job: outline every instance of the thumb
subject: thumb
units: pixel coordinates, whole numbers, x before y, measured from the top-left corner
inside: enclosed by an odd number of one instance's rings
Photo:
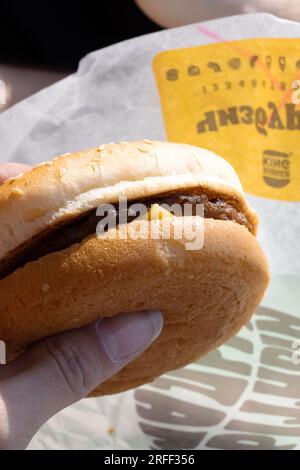
[[[13,163],[6,163],[0,164],[0,184],[1,184],[9,178],[15,177],[22,173],[29,171],[32,167],[26,164],[24,164],[12,162]]]
[[[50,337],[33,346],[30,350],[13,362],[1,367],[0,375],[1,383],[1,398],[4,411],[6,425],[4,430],[0,431],[0,443],[3,448],[25,448],[33,436],[46,421],[60,410],[84,397],[95,388],[117,372],[143,352],[160,333],[163,325],[163,317],[159,311],[139,312],[122,314],[112,318],[103,319],[80,329]]]

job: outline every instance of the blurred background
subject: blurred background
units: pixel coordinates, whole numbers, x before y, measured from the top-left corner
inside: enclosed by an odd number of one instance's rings
[[[1,25],[0,34],[0,112],[26,97],[51,84],[76,70],[80,59],[89,52],[134,37],[167,28],[230,15],[262,11],[272,13],[280,17],[300,21],[300,0],[144,0],[100,1],[96,2],[77,0],[70,1],[66,0],[26,0],[22,2],[14,0],[2,0],[0,4]]]

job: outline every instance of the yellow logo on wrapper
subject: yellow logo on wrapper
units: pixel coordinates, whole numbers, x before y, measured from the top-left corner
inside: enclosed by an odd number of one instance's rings
[[[300,39],[274,39],[270,38],[227,42],[184,49],[178,49],[159,53],[154,59],[153,66],[159,89],[168,139],[175,142],[184,142],[208,148],[229,161],[237,172],[246,191],[257,196],[281,200],[300,201]]]

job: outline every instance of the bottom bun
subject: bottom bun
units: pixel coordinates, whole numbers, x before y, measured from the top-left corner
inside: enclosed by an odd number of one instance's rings
[[[85,325],[101,317],[110,317],[120,313],[152,309],[162,310],[164,317],[164,326],[161,334],[143,354],[94,391],[91,395],[102,395],[120,392],[147,383],[167,371],[178,368],[198,359],[230,338],[248,321],[260,302],[268,283],[268,271],[266,259],[255,238],[245,227],[232,222],[207,219],[204,223],[205,229],[203,249],[195,251],[185,250],[185,240],[166,239],[128,240],[113,239],[111,230],[101,237],[93,236],[62,251],[53,253],[29,263],[0,282],[1,309],[0,324],[0,337],[6,342],[8,355],[11,360],[32,343],[50,335]],[[187,222],[186,218],[174,218],[172,223],[179,225]],[[189,224],[194,225],[201,219],[190,216]],[[139,224],[150,224],[144,220]]]

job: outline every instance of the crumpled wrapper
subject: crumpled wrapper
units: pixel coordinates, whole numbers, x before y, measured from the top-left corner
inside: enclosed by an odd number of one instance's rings
[[[262,143],[262,167],[252,163],[250,148],[244,138],[240,159],[244,159],[244,168],[238,164],[236,168],[243,182],[250,202],[259,214],[261,221],[259,239],[269,259],[273,280],[263,305],[247,326],[228,343],[199,361],[183,369],[168,373],[151,384],[118,395],[84,400],[60,413],[43,426],[29,446],[33,449],[266,449],[299,449],[300,423],[300,405],[299,392],[300,370],[297,339],[300,331],[299,298],[300,245],[298,241],[300,230],[300,194],[292,187],[300,157],[297,148],[290,152],[288,135],[279,132],[280,122],[270,115],[267,121],[263,111],[256,111],[256,128],[261,135],[260,128],[271,128],[276,144],[280,143],[280,149],[272,149],[272,136]],[[184,129],[184,121],[177,127],[180,117],[189,115],[189,108],[183,107],[183,115],[172,113],[189,101],[182,91],[169,88],[177,79],[182,66],[164,70],[164,64],[178,53],[169,52],[184,47],[187,53],[179,52],[180,60],[195,56],[194,47],[213,45],[217,47],[206,66],[209,73],[217,75],[225,67],[213,61],[220,51],[216,43],[234,41],[234,55],[227,64],[231,79],[234,73],[239,74],[240,57],[248,60],[253,72],[261,59],[248,56],[236,41],[251,38],[300,38],[300,25],[263,14],[234,17],[168,30],[134,39],[91,53],[81,60],[77,73],[27,99],[0,115],[0,138],[1,160],[36,164],[60,154],[99,145],[105,142],[144,139],[164,140],[171,136],[176,140],[192,141],[214,149],[213,133],[201,134],[201,122],[207,118],[201,107],[202,93],[207,84],[195,92],[195,99],[200,106],[197,132],[190,138]],[[268,76],[259,83],[263,88],[272,83],[271,62],[274,58],[267,50],[266,61],[260,73]],[[230,138],[218,140],[227,143],[224,156],[229,158],[235,142],[234,131]],[[187,61],[189,76],[194,77],[204,72],[193,63]],[[219,94],[219,107],[229,109],[232,98]],[[260,173],[259,194],[255,194],[255,181],[248,176],[256,172]],[[289,47],[284,56],[288,64],[278,57],[279,71],[289,66]],[[235,124],[234,110],[227,118],[223,111],[224,124]],[[279,110],[292,99],[285,94],[285,102],[279,102]],[[266,45],[256,42],[260,55]],[[256,139],[248,138],[250,145],[262,138],[260,134]],[[211,85],[222,83],[218,76]],[[293,115],[293,125],[297,127],[297,117]],[[197,54],[205,54],[205,49],[199,48]],[[258,98],[257,91],[253,92],[253,100]],[[215,103],[212,94],[209,102]]]

